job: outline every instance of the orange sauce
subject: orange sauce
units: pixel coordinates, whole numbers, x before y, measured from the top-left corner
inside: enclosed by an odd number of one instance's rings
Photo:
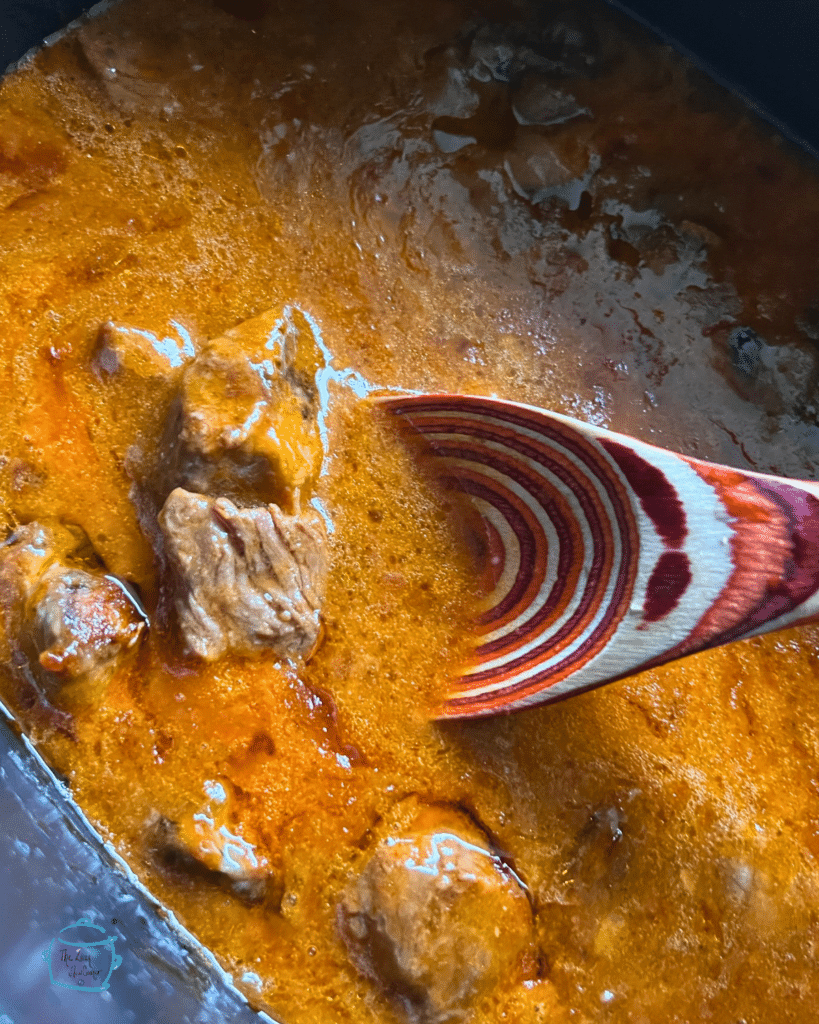
[[[263,311],[295,304],[313,318],[338,372],[329,384],[324,465],[315,493],[333,526],[324,643],[306,667],[230,659],[202,668],[174,654],[172,636],[156,634],[96,703],[75,709],[75,741],[26,722],[47,757],[69,777],[74,797],[155,893],[211,948],[248,994],[288,1024],[400,1021],[391,1000],[355,971],[335,928],[339,896],[365,855],[376,823],[405,795],[462,806],[479,819],[528,885],[536,916],[530,956],[473,1011],[473,1021],[715,1022],[808,1020],[819,994],[819,703],[816,629],[807,628],[709,653],[553,706],[494,721],[436,725],[427,714],[461,651],[476,585],[448,505],[354,385],[496,394],[583,417],[696,456],[798,476],[816,474],[819,205],[817,170],[676,57],[601,8],[577,4],[574,17],[594,53],[590,71],[548,80],[583,112],[564,122],[531,126],[514,115],[526,98],[479,63],[476,32],[515,18],[544,35],[532,11],[427,0],[318,4],[225,4],[128,0],[44,51],[0,86],[0,507],[7,525],[55,515],[83,526],[110,571],[138,583],[151,612],[158,596],[155,565],[132,499],[133,467],[151,464],[175,384],[131,370],[105,378],[92,359],[99,324],[112,318],[163,337],[181,329],[202,342]],[[207,810],[213,784],[229,792],[232,826],[251,840],[281,884],[281,907],[248,906],[223,890],[169,879],[145,857],[145,823],[156,812],[176,821]],[[765,339],[758,366],[744,376],[731,362],[730,332],[745,325]],[[25,720],[11,676],[2,680],[3,699]]]

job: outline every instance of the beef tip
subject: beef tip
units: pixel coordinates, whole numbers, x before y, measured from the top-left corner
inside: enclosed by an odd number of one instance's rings
[[[175,322],[171,323],[172,331],[162,337],[148,330],[117,322],[108,321],[99,326],[93,358],[93,366],[99,374],[107,376],[125,372],[147,381],[172,381],[180,377],[184,368],[195,356],[194,344],[189,332],[182,325]]]
[[[243,834],[244,830],[232,822],[233,801],[226,797],[224,787],[218,785],[223,800],[214,802],[203,812],[182,817],[177,822],[157,813],[147,824],[145,837],[148,856],[164,874],[179,884],[192,883],[218,887],[247,904],[266,902],[278,905],[281,898],[281,881],[273,872],[267,860],[258,850],[258,843],[250,842]]]
[[[227,498],[214,498],[177,488],[169,496],[159,516],[167,561],[174,578],[175,604],[187,650],[210,662],[230,652],[250,657],[267,648],[284,657],[307,656],[316,644],[320,630],[319,607],[324,594],[326,571],[326,535],[322,518],[311,510],[291,517],[275,505],[241,509]]]
[[[153,50],[150,56],[144,51],[148,48],[137,32],[120,29],[116,32],[102,21],[92,19],[77,30],[75,37],[79,43],[86,68],[112,106],[124,115],[138,113],[151,117],[169,117],[181,108],[173,87],[183,69],[176,65],[178,58],[175,53],[169,52],[163,61]]]
[[[579,105],[573,96],[556,88],[542,77],[528,76],[517,90],[513,102],[513,113],[516,120],[522,126],[538,125],[542,126],[563,125],[578,118],[591,116],[591,111],[587,108]]]
[[[176,485],[201,493],[227,496],[246,504],[273,502],[292,512],[298,492],[317,477],[323,453],[317,423],[318,408],[315,375],[321,363],[321,352],[309,322],[299,311],[287,308],[284,313],[271,311],[244,322],[208,344],[183,374],[180,397],[169,424],[166,445],[172,478],[166,492]]]
[[[482,82],[495,81],[505,83],[514,82],[527,72],[554,72],[557,68],[555,62],[534,51],[530,45],[532,41],[519,26],[504,27],[494,24],[485,24],[476,30],[469,49],[468,64],[472,76]]]
[[[484,837],[469,821],[452,811],[429,809],[408,830],[382,840],[344,894],[339,909],[339,930],[357,968],[399,999],[411,1020],[431,1024],[464,1019],[475,1000],[492,989],[512,969],[530,937],[532,922],[529,900],[517,878],[490,849]]]
[[[16,674],[42,694],[52,696],[65,684],[77,681],[92,685],[106,681],[122,657],[137,646],[146,629],[147,619],[126,586],[105,573],[86,538],[79,530],[59,525],[50,526],[35,522],[17,529],[0,548],[0,600],[6,619],[6,653]]]
[[[137,644],[145,628],[145,619],[140,616],[131,597],[127,595],[122,585],[110,578],[56,564],[46,571],[36,596],[31,628],[39,654],[39,664],[47,671],[72,679],[92,675],[111,668],[120,656]]]
[[[611,42],[602,43],[592,19],[572,7],[568,7],[545,27],[538,45],[539,52],[553,62],[557,73],[567,76],[590,75],[601,70],[601,65],[609,63],[613,55]],[[609,30],[609,36],[615,36],[614,30]]]

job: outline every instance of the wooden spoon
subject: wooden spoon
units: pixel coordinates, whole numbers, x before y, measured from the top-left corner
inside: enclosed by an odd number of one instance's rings
[[[377,401],[426,440],[442,477],[472,498],[486,524],[495,583],[479,619],[476,652],[454,681],[439,716],[470,719],[552,702],[700,650],[819,617],[819,484],[742,471],[682,456],[631,438],[534,407],[488,398],[444,394],[384,397]]]

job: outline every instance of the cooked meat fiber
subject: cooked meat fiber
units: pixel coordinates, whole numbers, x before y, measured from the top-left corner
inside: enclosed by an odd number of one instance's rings
[[[107,377],[124,373],[148,382],[161,385],[166,382],[172,384],[180,378],[185,366],[194,358],[195,350],[189,334],[181,325],[174,323],[174,332],[162,337],[146,329],[107,320],[99,328],[92,365],[98,373]]]
[[[137,643],[145,627],[145,621],[137,615],[133,602],[127,598],[121,587],[110,579],[78,569],[71,569],[61,565],[53,565],[45,573],[38,594],[31,628],[39,653],[39,663],[46,670],[73,679],[89,675],[112,666],[119,656]]]
[[[7,638],[12,664],[50,690],[58,684],[82,679],[97,681],[106,679],[120,658],[137,645],[146,627],[146,620],[122,585],[99,568],[91,569],[88,563],[93,557],[86,539],[76,531],[60,526],[45,526],[35,522],[19,528],[0,549],[0,588],[8,633]]]
[[[316,374],[323,362],[321,349],[307,317],[295,308],[289,307],[250,319],[208,343],[180,374],[178,396],[166,426],[159,469],[147,490],[162,507],[158,520],[161,537],[154,538],[168,569],[182,636],[188,651],[211,662],[230,652],[249,656],[267,648],[284,657],[306,656],[315,645],[319,634],[319,606],[324,592],[326,568],[326,537],[322,520],[315,512],[289,514],[300,506],[301,494],[317,476],[323,454],[317,423]]]
[[[174,575],[176,608],[183,637],[190,652],[210,662],[230,652],[248,656],[269,648],[284,657],[307,656],[315,645],[320,631],[319,608],[324,593],[326,570],[326,535],[322,518],[311,510],[292,517],[274,505],[241,509],[227,498],[212,498],[177,488],[170,494],[159,516],[169,566]]]
[[[176,822],[157,814],[147,823],[145,835],[147,852],[156,865],[174,881],[216,886],[249,905],[266,901],[278,905],[281,895],[281,883],[267,861],[228,819],[227,814],[217,807]]]
[[[315,376],[322,358],[308,321],[297,310],[287,309],[283,312],[270,311],[241,324],[210,342],[184,372],[178,403],[169,423],[167,444],[173,484],[195,492],[232,497],[247,505],[272,501],[292,512],[295,494],[317,476],[322,454],[316,419],[317,410]]]
[[[428,815],[409,831],[383,840],[343,896],[339,912],[340,932],[357,967],[400,1000],[411,1020],[431,1024],[465,1019],[471,1006],[513,968],[531,933],[530,904],[516,877],[489,849],[482,835],[461,815],[442,811],[436,820]]]

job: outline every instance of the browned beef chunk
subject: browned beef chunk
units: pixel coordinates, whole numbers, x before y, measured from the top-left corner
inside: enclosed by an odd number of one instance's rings
[[[317,423],[315,375],[322,358],[308,320],[295,309],[282,312],[270,311],[241,324],[209,343],[184,372],[179,399],[169,423],[166,445],[168,471],[166,493],[176,485],[200,493],[228,496],[246,505],[273,502],[292,512],[295,495],[318,474],[322,453]]]
[[[159,621],[171,597],[188,651],[212,661],[229,652],[251,655],[266,647],[285,657],[306,656],[314,646],[319,634],[319,605],[323,596],[326,570],[326,536],[320,516],[298,511],[322,464],[317,375],[323,364],[322,347],[307,316],[288,306],[245,321],[204,346],[197,355],[183,328],[172,325],[181,340],[179,344],[119,324],[104,324],[100,331],[95,363],[98,373],[167,389],[175,395],[156,451],[129,453],[129,468],[137,482],[133,495],[140,520],[164,571]]]
[[[344,894],[339,911],[340,931],[352,958],[360,970],[400,1000],[411,1020],[432,1024],[465,1019],[472,1004],[512,970],[531,934],[531,910],[526,894],[515,876],[490,850],[484,838],[471,823],[452,811],[429,809],[409,829],[383,839]]]
[[[92,20],[78,30],[77,35],[83,54],[98,82],[99,86],[112,104],[126,115],[140,112],[156,117],[165,111],[165,116],[178,105],[172,83],[180,69],[169,69],[160,74],[155,66],[152,73],[146,75],[140,63],[140,58],[144,59],[144,44],[135,33],[124,33],[115,37],[106,27]]]
[[[135,646],[145,627],[145,622],[137,613],[132,600],[126,595],[121,586],[109,578],[55,564],[46,571],[36,596],[31,625],[32,636],[40,653],[38,660],[43,669],[72,680],[109,669],[121,654]]]
[[[159,516],[168,564],[175,578],[175,603],[182,634],[189,651],[210,662],[229,652],[250,656],[268,648],[285,657],[306,656],[316,644],[320,632],[319,608],[324,592],[326,569],[326,536],[322,519],[311,510],[296,516],[287,515],[275,505],[242,509],[226,498],[212,498],[177,488],[169,496]]]
[[[181,377],[184,367],[194,358],[195,352],[193,342],[189,334],[181,324],[172,323],[172,330],[164,337],[145,329],[122,323],[107,321],[99,327],[93,364],[98,372],[107,376],[125,372],[148,382],[172,382]]]
[[[123,584],[105,574],[84,536],[78,530],[58,525],[52,526],[34,523],[18,528],[0,548],[0,605],[3,609],[6,628],[5,646],[7,656],[17,674],[41,693],[52,697],[64,685],[78,680],[93,685],[104,682],[124,654],[136,647],[146,628],[146,619]]]
[[[201,812],[181,822],[175,822],[157,814],[148,824],[146,830],[146,845],[149,856],[161,871],[176,882],[216,886],[248,904],[267,902],[278,906],[281,896],[281,882],[273,873],[266,860],[242,834],[222,821],[224,814],[216,817]]]

